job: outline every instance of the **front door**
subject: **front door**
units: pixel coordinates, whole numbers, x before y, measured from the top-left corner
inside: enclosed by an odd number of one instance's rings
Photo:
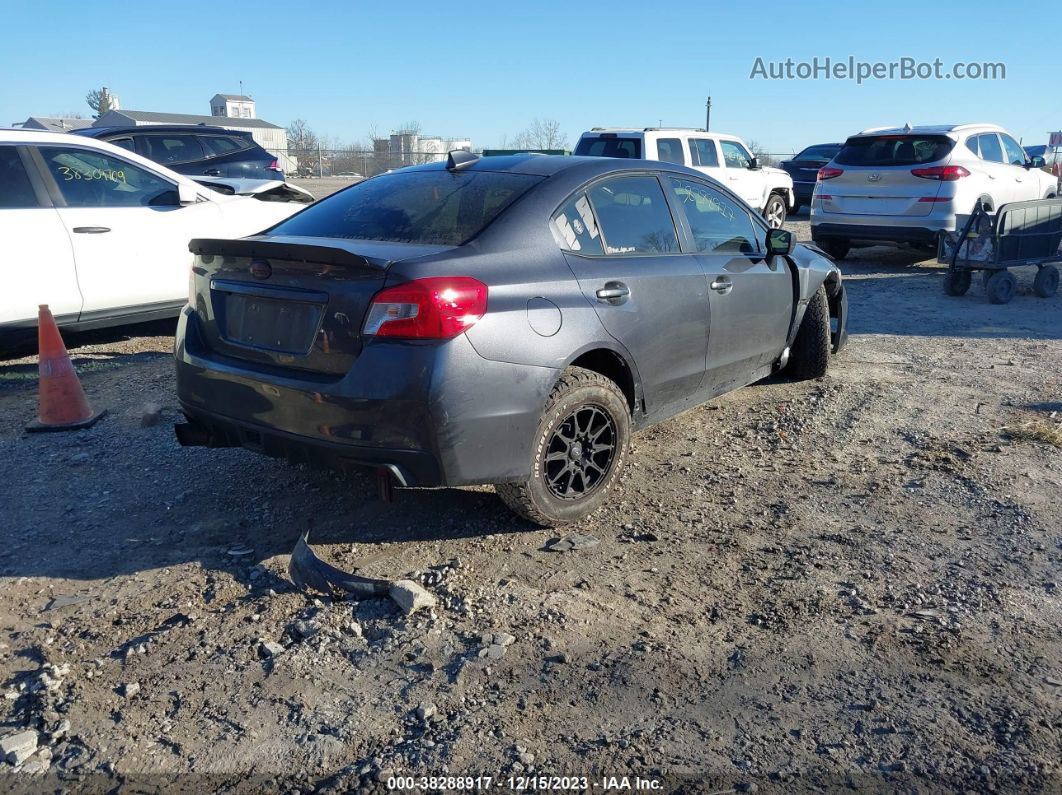
[[[720,145],[726,178],[723,184],[755,209],[762,210],[764,205],[764,176],[761,170],[750,169],[752,156],[740,142],[729,140],[720,140]]]
[[[609,178],[574,196],[554,217],[554,224],[567,249],[565,255],[587,300],[591,303],[607,332],[632,354],[641,378],[648,414],[669,413],[687,404],[691,405],[703,378],[709,327],[709,308],[706,277],[696,258],[680,250],[674,223],[659,180],[653,175],[634,175]]]
[[[708,280],[711,321],[706,356],[706,387],[716,395],[747,384],[779,358],[784,350],[792,316],[794,289],[792,275],[784,257],[765,257],[765,229],[751,217],[746,207],[707,183],[671,176],[668,180],[672,198],[688,225],[688,235]]]

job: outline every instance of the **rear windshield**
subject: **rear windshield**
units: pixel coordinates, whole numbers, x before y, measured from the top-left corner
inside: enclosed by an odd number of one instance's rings
[[[269,230],[269,234],[446,245],[461,245],[476,235],[518,198],[540,181],[543,177],[499,172],[400,171],[370,179],[325,198]]]
[[[934,162],[944,159],[950,152],[955,142],[946,136],[940,135],[881,135],[850,138],[835,158],[835,162],[840,165],[861,166],[902,166]]]
[[[841,147],[839,144],[828,144],[811,146],[802,151],[793,158],[793,160],[806,160],[829,161],[840,151]]]
[[[593,156],[640,159],[642,155],[642,149],[641,140],[637,138],[605,137],[597,137],[593,138],[583,138],[579,141],[574,154],[582,156]]]

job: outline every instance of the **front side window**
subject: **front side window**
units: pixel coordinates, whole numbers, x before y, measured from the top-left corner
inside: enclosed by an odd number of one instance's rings
[[[195,136],[191,135],[145,135],[144,140],[148,157],[156,162],[166,165],[191,161],[204,158],[203,148]]]
[[[1003,133],[1001,136],[1006,155],[1006,160],[1012,165],[1024,166],[1026,162],[1025,152],[1017,142],[1013,138]]]
[[[654,176],[633,176],[614,179],[595,185],[588,192],[594,212],[603,235],[606,254],[655,254],[678,252],[678,246],[674,223],[659,183]]]
[[[754,254],[760,250],[759,239],[752,221],[744,209],[722,193],[704,184],[678,178],[669,178],[671,189],[687,220],[698,252],[715,253]]]
[[[1004,156],[998,137],[994,134],[983,134],[978,137],[978,142],[982,159],[992,162],[1002,163],[1006,162]]]
[[[552,220],[555,235],[562,247],[566,250],[586,255],[604,254],[598,227],[588,199],[584,193],[580,193],[565,204]]]
[[[110,207],[173,206],[179,204],[178,194],[174,184],[133,164],[101,152],[61,147],[41,147],[40,152],[67,205],[73,207]]]
[[[541,177],[503,172],[438,170],[434,171],[400,171],[371,178],[325,198],[269,230],[269,234],[460,246],[476,235],[523,194],[541,181]]]
[[[719,161],[715,141],[711,139],[690,139],[691,156],[694,165],[705,167],[719,167]]]
[[[657,154],[660,161],[684,164],[685,160],[681,140],[677,138],[668,138],[657,140]]]
[[[751,164],[751,156],[745,148],[738,142],[724,140],[719,142],[722,149],[725,166],[729,168],[734,168],[747,169]]]
[[[34,208],[38,207],[38,202],[28,175],[19,155],[14,146],[0,146],[0,208],[11,209]]]

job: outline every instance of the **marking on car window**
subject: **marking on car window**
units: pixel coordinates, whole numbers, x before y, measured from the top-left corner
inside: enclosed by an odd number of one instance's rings
[[[575,208],[579,213],[592,240],[598,238],[598,231],[595,219],[585,194],[579,198],[575,204]]]
[[[581,246],[576,232],[572,227],[568,219],[564,213],[562,213],[556,217],[554,222],[556,227],[564,240],[569,250],[576,251],[580,250]]]

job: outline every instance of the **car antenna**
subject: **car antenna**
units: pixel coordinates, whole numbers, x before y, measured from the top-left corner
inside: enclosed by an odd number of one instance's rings
[[[466,166],[479,160],[479,156],[466,150],[455,150],[448,152],[446,170],[455,170]]]

